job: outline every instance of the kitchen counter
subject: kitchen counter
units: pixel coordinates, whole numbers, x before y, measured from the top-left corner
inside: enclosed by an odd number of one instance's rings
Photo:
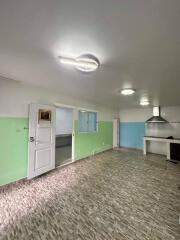
[[[172,143],[176,143],[180,144],[180,139],[176,138],[172,139],[168,139],[164,137],[157,137],[149,136],[145,136],[143,139],[144,144],[143,151],[144,155],[148,154],[147,153],[147,147],[148,141],[164,142],[166,145],[167,159],[170,160],[170,144]]]
[[[168,142],[176,143],[180,143],[180,139],[178,138],[169,139],[165,137],[159,137],[149,136],[145,136],[144,139],[147,140],[157,141]]]

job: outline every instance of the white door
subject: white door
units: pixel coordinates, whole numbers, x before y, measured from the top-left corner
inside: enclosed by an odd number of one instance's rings
[[[28,170],[28,179],[30,179],[42,174],[55,168],[55,113],[56,115],[55,108],[52,106],[36,104],[30,104],[29,115],[29,147]]]

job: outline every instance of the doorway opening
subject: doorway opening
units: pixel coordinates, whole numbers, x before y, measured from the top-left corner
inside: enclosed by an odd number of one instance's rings
[[[59,108],[56,108],[56,140],[55,159],[55,167],[58,167],[72,162],[73,158],[73,132],[73,109],[69,108],[61,107],[57,107]]]

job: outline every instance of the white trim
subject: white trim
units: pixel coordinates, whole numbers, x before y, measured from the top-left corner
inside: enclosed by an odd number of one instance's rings
[[[99,111],[93,109],[83,108],[78,107],[77,110],[80,111],[94,112],[98,113]]]
[[[75,106],[71,105],[68,105],[60,103],[54,103],[55,107],[59,108],[57,107],[62,108],[66,108],[75,109]]]
[[[72,161],[70,162],[74,162],[75,160],[75,127],[76,113],[76,109],[69,105],[59,104],[54,106],[57,108],[55,109],[62,108],[67,108],[72,110],[72,149],[71,147],[72,151],[71,159]],[[56,155],[56,150],[55,153]],[[56,146],[55,147],[56,149]]]
[[[113,148],[115,148],[119,147],[120,143],[119,145],[120,140],[119,142],[120,135],[119,137],[120,131],[119,133],[120,129],[119,130],[120,126],[119,128],[120,120],[119,118],[115,118],[114,120],[113,118]]]
[[[73,120],[72,127],[72,162],[76,161],[75,160],[75,125],[76,115],[76,111],[77,110],[73,109],[73,113],[72,122]]]
[[[79,110],[82,111],[84,110],[85,111],[100,112],[97,110],[91,109],[78,106],[71,105],[67,105],[62,103],[55,102],[57,103],[54,103],[55,107],[62,107],[66,108],[77,109],[79,112]]]

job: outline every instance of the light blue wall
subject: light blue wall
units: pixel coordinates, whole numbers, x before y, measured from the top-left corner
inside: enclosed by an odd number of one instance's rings
[[[145,134],[145,123],[143,122],[121,122],[120,125],[120,146],[122,147],[135,148],[139,149],[143,149],[143,137]]]

